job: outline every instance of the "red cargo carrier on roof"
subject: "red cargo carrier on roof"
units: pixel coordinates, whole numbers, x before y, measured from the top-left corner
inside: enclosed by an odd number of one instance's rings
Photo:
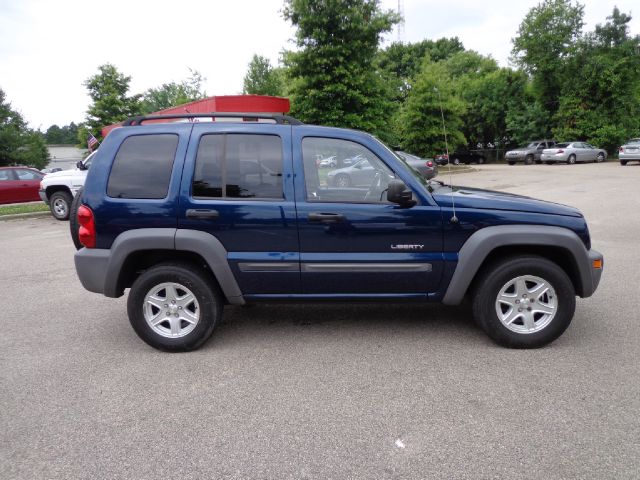
[[[231,95],[229,96],[213,96],[200,100],[155,112],[151,115],[160,114],[208,113],[219,112],[235,112],[287,114],[290,109],[290,103],[288,98],[257,95]],[[113,129],[118,127],[122,124],[118,123],[104,127],[101,133],[104,138]]]

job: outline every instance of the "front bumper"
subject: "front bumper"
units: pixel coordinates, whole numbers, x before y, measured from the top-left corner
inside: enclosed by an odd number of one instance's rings
[[[603,271],[604,265],[603,255],[599,252],[593,249],[588,252],[590,262],[591,284],[583,286],[583,293],[582,297],[585,298],[591,296],[595,292],[599,285]],[[596,267],[597,264],[600,267]]]
[[[41,199],[44,203],[48,205],[49,203],[45,190],[39,190],[38,193]]]

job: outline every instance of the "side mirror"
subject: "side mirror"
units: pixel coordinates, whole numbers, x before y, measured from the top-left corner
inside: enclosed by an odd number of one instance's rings
[[[83,162],[83,160],[80,160],[76,163],[76,167],[80,170],[86,170],[86,168]]]
[[[407,188],[406,184],[400,180],[395,179],[389,182],[387,190],[387,200],[391,202],[407,208],[414,206],[417,202],[413,199],[413,195],[411,190]]]

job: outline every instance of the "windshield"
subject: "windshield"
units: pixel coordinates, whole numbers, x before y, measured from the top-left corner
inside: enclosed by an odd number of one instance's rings
[[[537,142],[532,142],[530,143],[524,147],[520,147],[523,148],[537,148],[538,144]]]

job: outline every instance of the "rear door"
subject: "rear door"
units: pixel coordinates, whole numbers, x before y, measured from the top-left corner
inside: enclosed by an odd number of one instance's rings
[[[295,181],[299,232],[302,291],[306,296],[328,296],[350,298],[378,298],[382,295],[425,298],[438,288],[443,267],[441,211],[425,190],[426,197],[414,192],[419,204],[411,208],[402,208],[386,201],[386,187],[393,178],[402,178],[406,182],[415,174],[377,142],[366,135],[355,137],[347,131],[331,130],[333,137],[326,136],[325,130],[308,127],[295,127],[293,141],[294,163],[297,172],[304,172],[304,176],[297,175]],[[316,168],[315,155],[337,155],[339,160],[362,154],[377,171],[372,180],[366,185],[358,185],[352,180],[344,187],[328,180],[337,170]]]
[[[226,250],[229,264],[242,292],[245,297],[271,295],[287,295],[300,293],[300,280],[298,243],[291,163],[291,125],[240,124],[220,124],[204,123],[194,125],[188,151],[182,180],[178,221],[178,228],[201,230],[209,233],[218,239]]]
[[[38,193],[39,185],[43,175],[33,170],[27,169],[18,169],[14,170],[18,180],[16,192],[21,201],[38,201],[40,198]]]

